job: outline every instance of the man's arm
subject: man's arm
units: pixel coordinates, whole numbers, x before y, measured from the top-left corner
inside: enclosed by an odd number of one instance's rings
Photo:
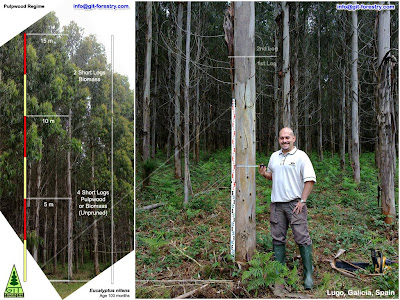
[[[304,186],[301,198],[302,200],[306,201],[312,190],[314,185],[314,181],[307,181]]]
[[[309,181],[305,182],[301,198],[303,201],[307,201],[307,199],[313,189],[314,181]],[[293,213],[297,214],[301,213],[303,208],[305,204],[305,202],[303,202],[303,203],[299,201],[296,205],[293,211]]]

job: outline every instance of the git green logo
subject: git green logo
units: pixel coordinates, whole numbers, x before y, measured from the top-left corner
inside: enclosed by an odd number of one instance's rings
[[[24,296],[23,290],[20,281],[16,270],[15,265],[14,265],[11,272],[6,289],[4,293],[4,298],[23,298]]]

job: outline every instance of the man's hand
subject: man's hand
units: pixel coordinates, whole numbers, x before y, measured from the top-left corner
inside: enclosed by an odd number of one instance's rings
[[[267,169],[266,165],[262,164],[260,164],[259,167],[258,172],[259,170],[259,174],[263,176],[267,179],[272,180],[272,173],[267,171]]]
[[[259,174],[265,177],[266,177],[267,173],[266,175],[267,171],[266,173],[266,166],[264,164],[260,164],[259,167],[258,172],[259,170]]]
[[[304,201],[303,203],[299,201],[296,205],[294,209],[293,208],[293,213],[297,214],[301,213],[303,208],[305,205]]]

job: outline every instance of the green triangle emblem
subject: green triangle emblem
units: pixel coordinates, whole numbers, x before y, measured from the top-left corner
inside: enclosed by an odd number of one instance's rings
[[[16,270],[15,265],[14,265],[11,272],[6,289],[4,293],[4,298],[23,298],[24,296],[23,290],[20,281]]]

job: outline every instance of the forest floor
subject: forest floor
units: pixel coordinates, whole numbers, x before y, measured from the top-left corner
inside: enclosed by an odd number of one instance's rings
[[[276,298],[269,286],[253,284],[252,279],[243,280],[243,275],[250,265],[240,267],[233,263],[229,254],[230,230],[230,149],[211,154],[203,155],[199,164],[191,166],[191,180],[194,194],[187,209],[183,210],[183,183],[173,177],[173,161],[165,165],[165,154],[159,152],[155,160],[156,170],[152,176],[149,187],[142,188],[142,165],[137,165],[138,175],[136,179],[136,298],[173,298],[207,284],[192,297],[201,298]],[[398,264],[393,265],[386,275],[366,279],[346,277],[331,268],[329,262],[340,248],[347,251],[340,258],[353,262],[371,262],[370,248],[383,251],[384,255],[394,261],[398,261],[398,224],[391,226],[386,225],[377,202],[377,170],[375,166],[373,153],[364,153],[361,157],[361,185],[353,184],[351,167],[347,162],[345,172],[340,171],[340,160],[338,156],[326,152],[322,163],[315,154],[311,156],[318,181],[308,201],[308,223],[313,246],[314,279],[315,289],[306,292],[303,287],[302,266],[299,253],[290,228],[288,233],[287,254],[287,265],[289,270],[297,269],[287,279],[287,285],[292,294],[279,297],[331,298],[334,291],[344,292],[338,297],[377,298],[375,291],[393,291],[395,295],[386,295],[385,298],[398,298]],[[271,182],[266,183],[257,171],[256,180],[257,252],[272,253],[272,240],[269,229],[269,210]],[[166,205],[149,211],[139,211],[140,207],[162,202]],[[257,154],[256,163],[268,163],[268,157]],[[398,174],[396,180],[396,198],[398,194]],[[362,295],[348,295],[352,290]],[[268,272],[262,275],[266,280]],[[368,290],[373,296],[368,296]]]
[[[83,286],[86,282],[95,277],[94,271],[94,267],[93,262],[87,254],[85,257],[85,263],[80,265],[78,269],[75,266],[74,269],[73,280],[81,280],[84,282],[52,282],[53,286],[63,300],[65,298]],[[43,269],[49,280],[67,280],[66,274],[68,273],[67,268],[67,264],[65,264],[63,268],[62,264],[58,264],[56,273],[53,272],[53,268],[52,264],[49,264]],[[110,263],[104,263],[100,262],[100,273],[109,267]]]

